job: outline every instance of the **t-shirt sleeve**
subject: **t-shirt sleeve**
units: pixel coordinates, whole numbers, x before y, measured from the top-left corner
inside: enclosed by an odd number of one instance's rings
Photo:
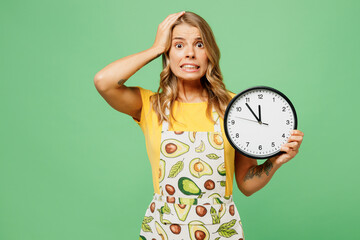
[[[150,105],[150,96],[154,94],[151,90],[145,89],[139,86],[135,86],[138,88],[139,88],[141,94],[142,104],[141,114],[140,121],[132,117],[133,120],[143,129],[146,123],[147,118],[146,113],[150,112],[149,111]]]
[[[230,94],[231,98],[233,98],[237,95],[236,94],[230,91],[227,92]]]

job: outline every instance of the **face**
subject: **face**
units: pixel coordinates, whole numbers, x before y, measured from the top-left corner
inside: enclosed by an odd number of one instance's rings
[[[191,26],[187,24],[181,24],[175,26],[172,33],[172,44],[169,52],[170,64],[170,68],[174,75],[180,79],[186,81],[193,81],[197,80],[200,81],[200,78],[204,76],[206,72],[208,64],[208,59],[203,42],[202,43],[200,32],[198,28]]]

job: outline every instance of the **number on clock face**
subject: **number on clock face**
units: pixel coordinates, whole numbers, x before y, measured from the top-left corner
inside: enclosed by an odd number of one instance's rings
[[[267,158],[275,155],[280,152],[281,145],[287,142],[290,135],[290,130],[297,128],[297,119],[295,110],[289,99],[283,94],[275,89],[267,87],[255,87],[244,91],[236,96],[230,103],[226,111],[225,118],[226,135],[232,145],[246,155],[255,158]]]

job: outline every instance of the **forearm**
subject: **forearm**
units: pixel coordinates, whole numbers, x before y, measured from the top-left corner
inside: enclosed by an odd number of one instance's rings
[[[111,63],[97,73],[94,78],[95,84],[101,88],[101,89],[105,89],[119,87],[124,84],[127,79],[128,79],[140,69],[145,65],[162,54],[162,49],[151,47],[151,48],[135,54],[127,56],[123,58],[117,60]]]
[[[241,186],[242,190],[245,194],[245,195],[249,196],[256,192],[265,186],[270,180],[274,174],[280,167],[282,165],[275,164],[274,162],[275,158],[271,158],[267,160],[262,164],[250,168],[242,180]]]

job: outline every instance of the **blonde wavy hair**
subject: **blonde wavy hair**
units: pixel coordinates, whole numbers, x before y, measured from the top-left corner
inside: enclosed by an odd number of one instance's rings
[[[170,106],[170,118],[176,120],[172,112],[174,103],[178,96],[178,83],[177,78],[170,69],[170,64],[169,53],[171,46],[171,40],[172,32],[175,26],[181,24],[187,24],[199,29],[208,59],[208,67],[205,74],[201,79],[201,84],[208,94],[208,103],[206,111],[206,116],[214,123],[215,123],[211,116],[212,105],[213,106],[222,119],[224,116],[226,108],[232,97],[228,93],[225,86],[219,65],[220,55],[220,51],[216,43],[215,38],[211,29],[207,22],[200,16],[192,12],[187,12],[177,20],[172,27],[169,35],[168,44],[162,56],[163,71],[160,74],[160,84],[156,93],[150,97],[150,101],[154,110],[158,117],[159,125],[165,120],[169,123],[169,127],[172,127],[170,120],[165,114],[165,109],[168,103]]]

